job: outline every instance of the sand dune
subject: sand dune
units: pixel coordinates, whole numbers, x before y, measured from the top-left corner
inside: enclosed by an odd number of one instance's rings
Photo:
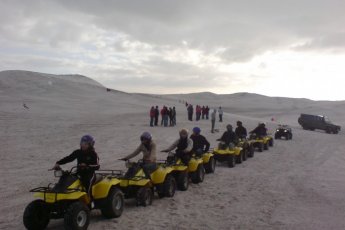
[[[107,92],[103,86],[85,77],[72,75],[59,76],[21,71],[0,71],[0,140],[2,144],[1,154],[0,183],[0,229],[23,229],[22,214],[25,207],[33,198],[28,189],[55,181],[53,175],[47,171],[56,161],[78,147],[79,137],[88,132],[96,138],[96,150],[99,154],[102,168],[124,168],[123,163],[115,160],[129,153],[137,146],[140,134],[147,129],[152,133],[160,150],[164,148],[177,138],[178,130],[183,127],[191,129],[196,125],[200,126],[204,134],[214,146],[221,133],[210,134],[210,121],[188,122],[184,104],[178,101],[187,100],[194,104],[207,104],[213,107],[220,105],[225,108],[224,123],[215,125],[223,132],[226,124],[242,120],[248,129],[253,129],[258,121],[268,121],[272,116],[276,118],[278,123],[286,123],[294,126],[294,139],[290,141],[276,141],[275,147],[263,153],[255,153],[255,157],[232,169],[220,164],[217,165],[215,174],[207,175],[204,183],[192,186],[187,192],[176,192],[175,197],[168,199],[156,199],[152,206],[144,208],[135,206],[134,202],[128,201],[122,216],[118,219],[106,220],[96,211],[92,213],[90,229],[345,229],[345,186],[343,178],[345,174],[344,133],[337,135],[330,135],[320,131],[311,132],[302,130],[296,123],[300,112],[327,114],[336,124],[345,125],[345,102],[320,102],[303,99],[273,98],[250,94],[216,95],[208,93],[184,95],[153,95],[129,94],[117,91]],[[150,128],[148,124],[148,111],[150,106],[164,104],[177,107],[177,127],[171,128],[158,127]],[[48,229],[62,229],[63,221],[57,220],[51,222]],[[273,133],[276,123],[269,122],[268,127]],[[163,159],[167,156],[160,152],[158,158]],[[30,109],[23,107],[24,102]]]

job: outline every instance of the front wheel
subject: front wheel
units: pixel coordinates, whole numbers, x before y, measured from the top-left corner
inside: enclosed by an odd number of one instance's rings
[[[228,159],[228,166],[231,168],[235,167],[236,163],[236,157],[234,155],[230,155]]]
[[[49,206],[42,200],[35,200],[30,203],[25,209],[23,217],[23,222],[25,227],[29,230],[42,230],[46,228],[50,220],[50,213]]]
[[[268,142],[264,144],[263,147],[264,150],[268,150],[269,149],[269,145]]]
[[[184,191],[188,190],[189,184],[189,177],[188,172],[180,172],[179,174],[178,172],[177,183],[177,188],[182,191]]]
[[[124,197],[122,192],[117,188],[112,188],[109,192],[108,196],[107,197],[102,205],[101,210],[103,216],[107,218],[115,218],[121,216],[124,206]]]
[[[90,211],[88,207],[83,203],[81,201],[77,201],[77,202],[72,203],[68,208],[65,214],[64,219],[64,225],[65,229],[72,230],[86,230],[88,227],[90,219]]]
[[[175,193],[176,189],[176,182],[175,178],[171,175],[167,175],[165,179],[165,180],[162,185],[158,191],[158,195],[160,198],[167,197],[173,197]]]
[[[137,206],[141,206],[140,205],[145,207],[151,205],[153,201],[153,196],[152,189],[148,187],[141,187],[137,192],[136,200],[137,202]]]
[[[199,183],[203,182],[205,173],[205,168],[204,170],[203,164],[199,164],[199,166],[198,166],[196,171],[194,173],[193,171],[192,178],[191,177],[192,181],[192,182],[196,184]]]
[[[239,155],[236,156],[236,163],[241,164],[243,161],[243,154],[244,154],[242,150]]]
[[[216,159],[215,161],[214,157],[210,157],[209,162],[204,165],[205,171],[207,173],[214,173],[216,165]]]
[[[272,147],[273,147],[274,143],[273,138],[269,140],[269,146]]]

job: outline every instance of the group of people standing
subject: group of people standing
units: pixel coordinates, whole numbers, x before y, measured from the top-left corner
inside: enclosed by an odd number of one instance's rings
[[[150,125],[151,127],[156,126],[158,126],[159,115],[161,115],[161,126],[167,127],[170,126],[175,126],[176,124],[176,108],[174,107],[168,107],[164,105],[162,109],[159,112],[159,108],[157,105],[156,107],[152,106],[150,110]]]
[[[208,120],[209,119],[209,115],[210,109],[208,106],[204,106],[196,105],[195,109],[196,121],[199,121],[200,119],[204,119]],[[193,121],[194,108],[192,104],[190,104],[186,103],[186,105],[188,113],[188,119],[189,121]]]

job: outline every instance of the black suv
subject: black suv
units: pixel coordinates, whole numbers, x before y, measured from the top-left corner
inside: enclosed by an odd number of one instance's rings
[[[301,114],[299,118],[298,119],[298,123],[306,130],[313,130],[318,129],[326,131],[328,133],[332,133],[337,134],[341,129],[341,127],[337,125],[332,124],[330,120],[329,120],[327,116],[319,115],[315,115]]]

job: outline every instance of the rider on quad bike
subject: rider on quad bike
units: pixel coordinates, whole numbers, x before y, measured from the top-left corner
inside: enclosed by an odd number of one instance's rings
[[[146,178],[150,179],[150,174],[157,169],[156,158],[156,145],[154,141],[152,139],[152,135],[148,132],[144,132],[140,137],[141,144],[140,144],[134,152],[125,157],[121,159],[126,161],[136,156],[140,153],[142,152],[143,154],[143,159],[141,165],[142,168],[145,174]]]
[[[237,121],[237,127],[235,131],[236,134],[238,138],[246,138],[247,136],[247,131],[245,127],[244,128],[241,121]]]
[[[218,148],[221,149],[226,149],[227,147],[232,148],[234,148],[237,142],[238,142],[238,138],[234,131],[233,133],[233,129],[232,125],[229,124],[226,126],[227,130],[228,131],[225,131],[220,139],[217,139],[217,141],[220,141]]]
[[[193,148],[193,140],[188,137],[188,130],[186,129],[181,129],[179,133],[180,138],[175,141],[170,147],[164,150],[161,151],[164,152],[169,152],[176,148],[176,157],[180,158],[185,165],[189,165],[188,164],[191,158],[191,152]]]
[[[259,124],[255,129],[250,132],[250,134],[256,134],[257,137],[261,138],[265,136],[267,136],[267,128],[266,128],[264,123],[259,123]]]
[[[77,159],[77,173],[80,177],[80,179],[87,193],[91,198],[91,188],[96,178],[95,174],[95,170],[97,170],[100,168],[98,155],[95,151],[94,147],[95,141],[93,137],[89,135],[86,135],[81,138],[80,143],[80,149],[75,150],[72,154],[56,162],[55,166],[51,169],[56,170],[60,169],[60,165],[66,164],[71,162]]]
[[[204,136],[200,134],[201,130],[199,127],[194,127],[193,129],[193,133],[191,134],[190,139],[192,139],[193,143],[193,147],[192,152],[193,152],[197,155],[200,156],[203,154],[208,152],[210,147],[210,144]]]

